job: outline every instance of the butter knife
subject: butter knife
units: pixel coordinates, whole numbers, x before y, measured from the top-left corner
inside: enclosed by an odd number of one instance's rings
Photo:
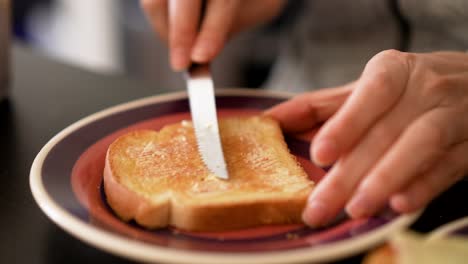
[[[189,99],[190,109],[196,137],[199,152],[208,169],[218,177],[222,179],[228,179],[229,177],[223,151],[219,132],[216,108],[213,82],[208,64],[192,64],[184,74],[186,79]]]

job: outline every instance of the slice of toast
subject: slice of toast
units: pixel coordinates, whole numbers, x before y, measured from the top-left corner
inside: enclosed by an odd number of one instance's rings
[[[166,126],[159,131],[145,130],[135,131],[122,136],[113,142],[108,149],[104,173],[104,186],[108,202],[118,216],[126,221],[133,219],[141,225],[150,229],[172,226],[182,229],[196,231],[210,231],[236,229],[268,224],[300,223],[302,211],[313,186],[306,173],[289,152],[278,124],[272,118],[256,116],[252,117],[220,119],[219,126],[223,148],[230,178],[223,180],[210,173],[199,156],[193,129],[191,122],[184,121]]]

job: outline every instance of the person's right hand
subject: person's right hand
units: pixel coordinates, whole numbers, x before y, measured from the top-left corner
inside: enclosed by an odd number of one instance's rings
[[[141,4],[155,30],[158,32],[162,39],[168,43],[170,54],[170,63],[173,70],[178,71],[182,70],[188,67],[192,61],[200,63],[206,63],[212,60],[222,49],[229,38],[234,33],[267,21],[277,15],[282,8],[285,0],[257,0],[253,1],[233,0],[206,0],[204,16],[200,21],[200,17],[202,5],[202,0],[141,0]]]

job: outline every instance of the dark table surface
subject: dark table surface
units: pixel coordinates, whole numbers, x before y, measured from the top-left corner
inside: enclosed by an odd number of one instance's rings
[[[60,229],[44,215],[34,201],[29,188],[29,170],[34,158],[44,144],[58,132],[79,119],[95,112],[122,102],[160,93],[166,91],[161,87],[119,75],[103,75],[89,72],[52,60],[28,48],[16,44],[12,51],[12,81],[9,100],[0,103],[0,235],[0,263],[130,263],[130,261],[111,255],[87,245]],[[411,228],[417,231],[426,233],[443,224],[461,217],[468,215],[468,181],[464,180],[458,183],[432,202],[420,218]],[[360,263],[361,255],[340,261],[340,263]]]

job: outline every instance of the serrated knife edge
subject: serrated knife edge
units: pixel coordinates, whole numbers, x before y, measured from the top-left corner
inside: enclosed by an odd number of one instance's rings
[[[201,157],[208,169],[218,177],[224,179],[228,179],[229,177],[222,147],[219,131],[217,116],[213,81],[210,74],[209,65],[204,65],[194,64],[185,72],[190,108],[198,149]]]

